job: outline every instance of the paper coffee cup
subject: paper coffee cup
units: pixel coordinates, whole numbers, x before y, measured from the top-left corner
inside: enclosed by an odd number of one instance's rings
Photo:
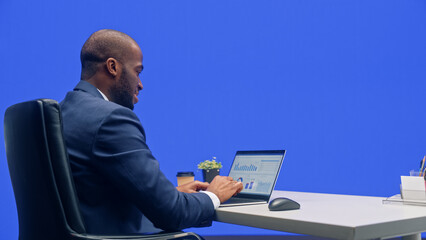
[[[192,172],[178,172],[176,176],[177,178],[178,186],[194,181],[194,173]]]

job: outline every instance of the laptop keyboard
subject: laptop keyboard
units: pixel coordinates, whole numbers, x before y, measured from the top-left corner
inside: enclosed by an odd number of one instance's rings
[[[230,198],[230,199],[223,203],[221,204],[231,204],[244,203],[257,202],[261,202],[265,200],[254,199],[246,198],[241,198],[234,197]]]

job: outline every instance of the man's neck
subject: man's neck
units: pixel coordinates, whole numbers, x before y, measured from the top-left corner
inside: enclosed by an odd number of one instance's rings
[[[104,98],[104,99],[108,100],[111,99],[108,89],[110,88],[109,83],[112,82],[109,78],[108,80],[108,76],[104,76],[103,74],[97,73],[90,78],[88,79],[82,79],[88,82],[97,88]]]
[[[106,101],[109,101],[108,97],[99,89],[97,87],[97,89],[102,96]]]

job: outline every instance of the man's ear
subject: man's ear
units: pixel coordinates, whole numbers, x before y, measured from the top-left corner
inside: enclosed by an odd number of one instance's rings
[[[118,61],[114,58],[109,58],[106,60],[106,64],[107,72],[113,76],[111,77],[116,77],[119,73],[121,69],[120,68]]]

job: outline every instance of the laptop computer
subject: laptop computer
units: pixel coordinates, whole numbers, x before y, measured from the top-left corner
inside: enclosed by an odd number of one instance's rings
[[[243,190],[237,195],[231,198],[227,201],[221,204],[220,207],[255,204],[268,203],[269,200],[276,183],[282,164],[286,150],[260,150],[258,151],[237,151],[228,176],[232,177],[235,180],[243,183]]]

